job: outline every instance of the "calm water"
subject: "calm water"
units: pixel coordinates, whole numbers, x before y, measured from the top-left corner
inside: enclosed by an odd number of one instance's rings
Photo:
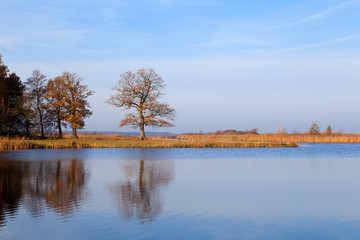
[[[360,144],[303,144],[302,148],[248,149],[92,149],[70,150],[33,150],[0,152],[0,239],[167,239],[360,239]]]

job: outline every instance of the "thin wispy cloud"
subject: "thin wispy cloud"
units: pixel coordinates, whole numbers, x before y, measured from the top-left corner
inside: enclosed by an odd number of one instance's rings
[[[2,48],[13,51],[18,51],[18,46],[22,44],[22,41],[12,36],[4,35],[0,35],[0,48]]]
[[[322,23],[325,28],[319,29],[314,25],[308,24],[306,28],[280,29],[276,31],[263,31],[265,26],[272,22],[273,9],[288,9],[293,6],[288,2],[276,1],[270,3],[264,0],[261,7],[252,2],[209,0],[150,0],[128,1],[105,0],[101,2],[92,2],[84,7],[84,0],[69,5],[70,0],[59,2],[46,2],[42,0],[35,0],[37,5],[22,0],[14,2],[10,0],[0,12],[0,30],[0,47],[9,51],[26,52],[40,52],[34,57],[47,59],[52,57],[50,49],[60,52],[58,58],[66,59],[69,55],[73,58],[87,58],[90,53],[98,54],[104,58],[161,57],[177,55],[181,57],[186,55],[191,57],[211,54],[220,56],[229,55],[245,56],[254,52],[258,53],[271,54],[278,51],[280,45],[283,52],[295,51],[340,42],[344,42],[352,37],[346,37],[320,42],[318,37],[321,33],[321,39],[332,39],[335,31],[338,36],[346,36],[360,31],[356,23],[359,19],[356,13],[360,6],[360,0],[343,0],[342,3],[323,10],[311,15],[307,15],[309,10],[324,3],[323,0],[315,0],[307,5],[307,10],[302,14],[303,18],[272,27],[277,28],[316,21],[321,19],[330,18]],[[339,49],[328,49],[335,52],[349,47],[344,44],[338,44]],[[336,17],[336,25],[332,20],[332,16]]]
[[[199,44],[195,44],[189,47],[196,48],[211,48],[226,47],[234,45],[241,46],[254,46],[258,47],[267,46],[270,44],[264,40],[249,36],[222,36],[224,37],[214,38],[209,40],[209,41]]]
[[[78,52],[91,53],[102,54],[106,54],[110,52],[106,50],[98,50],[86,48],[79,47],[75,47],[67,45],[56,44],[44,43],[28,41],[23,42],[23,43],[29,46],[39,47],[43,48],[56,49],[65,50],[69,50],[73,52],[77,51]]]
[[[360,33],[358,34],[356,34],[343,37],[329,40],[311,44],[308,44],[291,48],[287,48],[279,50],[278,52],[288,52],[302,50],[312,48],[319,47],[327,45],[334,44],[342,42],[356,39],[360,39]]]
[[[37,44],[42,45],[49,45],[49,43],[56,45],[64,45],[70,42],[79,42],[82,40],[86,39],[87,30],[78,30],[64,29],[60,28],[58,29],[50,29],[36,30],[30,31],[24,30],[20,32],[12,34],[4,35],[0,35],[0,47],[10,50],[16,50],[22,47],[25,47],[31,43],[31,45]]]
[[[210,5],[217,4],[220,2],[216,0],[196,0],[198,1],[190,0],[146,0],[149,1],[151,3],[170,6],[195,6]]]
[[[288,27],[304,23],[306,23],[318,20],[326,17],[343,8],[348,7],[352,5],[360,3],[360,1],[358,0],[354,0],[352,1],[348,1],[338,5],[324,10],[317,13],[303,18],[298,20],[286,23],[265,28],[265,30],[270,30],[280,28]]]

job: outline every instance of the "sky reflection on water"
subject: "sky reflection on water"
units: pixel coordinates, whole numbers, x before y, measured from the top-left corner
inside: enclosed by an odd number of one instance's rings
[[[201,239],[356,239],[360,234],[360,174],[360,145],[352,144],[308,144],[302,148],[276,149],[101,149],[20,151],[0,153],[0,239],[41,239],[45,236],[51,239]]]

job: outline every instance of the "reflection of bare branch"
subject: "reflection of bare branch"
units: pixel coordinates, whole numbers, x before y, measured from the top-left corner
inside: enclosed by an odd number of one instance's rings
[[[167,186],[173,177],[173,163],[170,161],[147,161],[141,160],[139,161],[122,161],[121,169],[123,177],[122,181],[118,184],[114,184],[110,188],[111,193],[115,198],[117,202],[117,206],[121,214],[124,218],[129,219],[133,217],[139,220],[146,221],[152,221],[157,215],[161,213],[162,205],[160,193],[161,187]]]

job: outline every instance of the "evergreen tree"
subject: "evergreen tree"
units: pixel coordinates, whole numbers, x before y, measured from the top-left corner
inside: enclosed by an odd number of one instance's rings
[[[315,122],[314,121],[308,130],[308,134],[314,135],[316,134],[320,134],[320,129],[319,125]]]

